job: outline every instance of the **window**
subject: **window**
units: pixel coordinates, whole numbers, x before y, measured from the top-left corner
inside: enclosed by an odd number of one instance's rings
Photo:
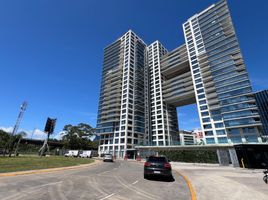
[[[216,130],[216,134],[219,135],[225,135],[225,131],[223,130]]]
[[[197,88],[203,87],[203,86],[202,82],[201,84],[197,84],[196,87]]]
[[[215,123],[215,128],[222,128],[223,127],[223,123]]]
[[[204,129],[211,129],[212,128],[211,124],[206,124],[208,125],[203,125]]]
[[[245,136],[245,139],[249,142],[258,142],[257,136],[255,135],[251,135],[249,136]]]
[[[228,141],[226,137],[219,137],[218,139],[218,143],[228,143]]]
[[[200,100],[199,102],[200,106],[202,104],[206,104],[206,100]]]
[[[203,123],[205,123],[210,122],[210,118],[204,118],[202,119]]]
[[[201,112],[201,114],[204,118],[204,116],[208,116],[209,114],[209,112],[205,111],[207,112]]]
[[[205,105],[206,106],[200,106],[201,111],[202,110],[205,110],[209,108]]]
[[[197,93],[203,93],[204,91],[204,89],[201,89],[197,90]]]
[[[213,136],[213,131],[205,131],[205,136]]]
[[[232,135],[239,135],[240,133],[240,129],[229,129],[229,134]]]
[[[199,74],[195,74],[197,75],[194,75],[195,80],[196,78],[200,78],[202,76]]]
[[[214,144],[215,142],[214,138],[206,138],[206,143],[209,144]]]
[[[242,138],[240,136],[236,136],[234,137],[230,137],[231,141],[234,143],[242,143]]]
[[[201,79],[198,79],[196,80],[195,81],[196,84],[201,82]]]

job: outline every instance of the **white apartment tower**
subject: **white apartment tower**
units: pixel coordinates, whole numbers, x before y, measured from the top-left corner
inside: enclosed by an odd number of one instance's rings
[[[227,3],[226,1],[222,0],[188,19],[183,25],[184,36],[186,43],[169,52],[158,40],[148,46],[131,30],[104,49],[104,56],[101,87],[98,112],[97,131],[100,135],[99,153],[111,153],[119,157],[123,157],[127,154],[133,154],[136,145],[168,146],[178,144],[178,122],[176,108],[182,106],[195,103],[197,105],[201,128],[204,135],[204,144],[210,144],[256,142],[260,142],[261,127],[262,125],[249,79],[235,33]]]

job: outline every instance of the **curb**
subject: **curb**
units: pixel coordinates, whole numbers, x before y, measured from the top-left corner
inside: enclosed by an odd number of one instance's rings
[[[63,167],[53,168],[43,169],[37,170],[19,171],[16,172],[0,173],[0,178],[3,177],[10,177],[14,176],[23,175],[40,174],[45,173],[55,172],[63,170],[73,170],[82,168],[90,166],[92,166],[100,164],[100,161],[95,159],[93,163],[85,164],[80,165],[76,166]]]
[[[191,196],[191,200],[197,200],[196,195],[194,188],[191,183],[189,179],[183,174],[179,171],[174,169],[174,171],[175,171],[181,176],[182,176],[185,181],[186,182],[189,189],[190,194]]]

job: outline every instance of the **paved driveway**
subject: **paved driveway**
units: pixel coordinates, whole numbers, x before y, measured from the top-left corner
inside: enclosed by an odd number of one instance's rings
[[[29,200],[43,200],[47,199],[60,200],[68,200],[85,199],[102,200],[106,199],[111,200],[127,200],[131,199],[136,200],[155,199],[164,200],[173,200],[177,199],[184,200],[191,200],[189,190],[185,181],[180,175],[174,172],[174,181],[162,180],[163,179],[151,180],[147,180],[143,178],[143,164],[141,163],[128,161],[117,161],[113,163],[102,163],[84,168],[72,170],[66,170],[55,172],[39,174],[25,175],[10,177],[0,177],[0,194],[1,200],[16,200],[20,199]]]
[[[268,200],[268,184],[264,184],[262,170],[258,169],[255,170],[251,169],[245,169],[214,165],[207,164],[202,164],[180,163],[172,162],[173,169],[177,169],[181,171],[185,175],[189,178],[196,192],[197,200]]]

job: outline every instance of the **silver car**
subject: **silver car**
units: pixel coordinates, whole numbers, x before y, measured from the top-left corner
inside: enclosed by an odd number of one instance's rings
[[[104,154],[103,161],[103,162],[107,162],[108,161],[109,162],[113,162],[113,158],[112,154]]]

